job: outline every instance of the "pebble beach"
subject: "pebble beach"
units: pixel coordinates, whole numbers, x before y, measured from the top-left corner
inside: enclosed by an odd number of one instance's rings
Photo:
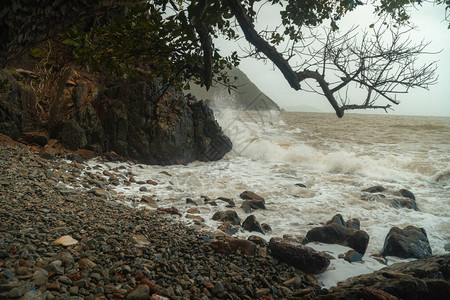
[[[225,239],[225,234],[204,231],[201,227],[187,226],[180,221],[178,216],[168,211],[162,211],[132,208],[117,201],[103,186],[100,177],[91,176],[84,170],[86,166],[83,162],[43,158],[31,148],[2,146],[0,152],[0,299],[20,298],[25,299],[147,299],[151,296],[155,299],[290,299],[309,298],[328,291],[321,288],[314,276],[305,274],[271,257],[263,244],[257,246],[257,252],[247,256],[244,250],[226,254],[215,251],[212,245]],[[86,189],[69,189],[69,183],[81,180]]]

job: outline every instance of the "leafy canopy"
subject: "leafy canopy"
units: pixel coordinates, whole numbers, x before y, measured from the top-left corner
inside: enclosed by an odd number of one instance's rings
[[[238,65],[240,59],[236,52],[224,56],[215,46],[212,40],[220,36],[230,40],[239,40],[243,32],[246,39],[255,46],[257,52],[261,52],[279,68],[294,88],[299,89],[299,85],[294,84],[297,79],[304,80],[306,72],[298,78],[288,79],[294,75],[288,63],[288,57],[276,54],[276,47],[286,41],[298,43],[305,39],[303,30],[323,24],[329,25],[334,30],[338,29],[339,22],[348,12],[366,4],[359,0],[305,0],[301,1],[261,0],[246,0],[242,1],[230,0],[194,0],[190,1],[176,0],[157,0],[153,1],[142,1],[125,7],[121,13],[100,22],[102,25],[94,26],[85,31],[73,26],[64,36],[64,43],[73,46],[73,55],[89,68],[122,76],[130,76],[140,73],[152,78],[160,78],[163,82],[181,86],[192,81],[210,88],[214,79],[229,86],[231,82],[223,70]],[[422,0],[369,1],[379,16],[390,15],[399,25],[409,21],[408,7],[422,5]],[[268,31],[255,36],[253,27],[258,15],[258,8],[262,5],[276,6],[280,16],[280,30]],[[433,3],[445,6],[445,11],[450,12],[450,0],[437,0]]]

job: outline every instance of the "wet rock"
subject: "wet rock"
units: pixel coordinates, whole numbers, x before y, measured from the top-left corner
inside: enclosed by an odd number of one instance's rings
[[[265,205],[265,199],[262,197],[253,192],[249,191],[245,191],[240,194],[240,198],[246,200],[259,200],[263,202]]]
[[[374,193],[378,193],[382,192],[386,190],[383,186],[377,185],[379,186],[374,186],[366,189],[361,191],[364,191],[362,192]]]
[[[354,218],[349,220],[346,223],[346,227],[357,230],[360,230],[360,221],[358,219]]]
[[[399,191],[402,196],[408,198],[413,199],[411,200],[416,200],[415,196],[414,195],[411,191],[404,189],[402,189]]]
[[[262,223],[261,225],[262,229],[266,232],[271,232],[272,230],[271,226],[270,225],[266,223]]]
[[[332,216],[334,217],[330,220],[326,222],[326,225],[334,223],[347,227],[347,223],[344,220],[342,216],[343,215],[338,214],[334,216]]]
[[[234,201],[231,199],[223,197],[218,197],[217,200],[220,200],[225,202],[228,203],[227,207],[234,207],[236,206]]]
[[[394,264],[369,274],[362,275],[348,279],[344,282],[339,283],[337,287],[331,288],[326,295],[319,295],[316,299],[385,299],[450,299],[450,254],[439,256],[432,256],[409,262]]]
[[[306,236],[306,241],[311,242],[319,242],[331,244],[338,244],[352,248],[363,255],[367,248],[369,240],[369,235],[365,231],[352,229],[344,226],[347,225],[343,220],[342,216],[338,215],[333,218],[331,222],[324,226],[314,228],[309,231]],[[342,225],[343,222],[345,225]]]
[[[230,224],[234,225],[240,225],[240,219],[235,210],[227,210],[225,211],[219,211],[214,214],[212,218],[212,220],[226,222],[232,223]]]
[[[294,185],[302,188],[307,188],[305,184],[300,183],[297,183]]]
[[[421,258],[432,255],[432,250],[429,242],[427,236],[425,229],[412,226],[408,226],[403,229],[396,227],[391,228],[385,239],[384,245],[381,254],[384,256],[395,256],[405,258]]]
[[[191,204],[195,206],[199,206],[198,205],[195,201],[190,198],[186,198],[186,204]]]
[[[416,211],[418,211],[418,208],[415,200],[407,198],[402,198],[398,199],[393,199],[391,202],[391,206],[395,208],[405,208],[412,209]]]
[[[250,213],[254,210],[259,209],[266,209],[264,202],[265,201],[259,200],[247,200],[242,203],[241,207],[244,211],[246,213]]]
[[[233,225],[229,222],[226,222],[222,224],[218,227],[218,229],[231,236],[237,233],[238,231],[238,225]]]
[[[305,246],[298,242],[297,243],[293,241],[280,238],[272,238],[269,243],[269,247],[272,255],[281,261],[285,262],[306,273],[317,274],[324,272],[328,268],[330,261],[326,256],[309,247]]]
[[[249,231],[254,231],[262,233],[264,235],[265,233],[260,224],[256,219],[257,218],[253,215],[251,215],[247,217],[242,224],[243,229]]]

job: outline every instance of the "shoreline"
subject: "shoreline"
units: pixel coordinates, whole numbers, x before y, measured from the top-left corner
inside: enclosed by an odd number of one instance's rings
[[[300,296],[321,290],[314,277],[300,272],[262,252],[252,256],[236,253],[227,255],[214,252],[210,242],[224,237],[189,227],[162,212],[134,209],[107,199],[102,195],[90,191],[61,189],[57,185],[59,175],[69,181],[76,177],[76,171],[70,175],[63,174],[78,164],[43,159],[27,149],[0,147],[1,175],[1,192],[0,258],[3,281],[0,285],[0,295],[7,298],[21,297],[25,295],[42,297],[46,299],[63,299],[68,296],[91,299],[130,298],[129,294],[135,291],[138,286],[152,286],[149,291],[174,299],[225,299],[254,299],[269,294]],[[66,234],[76,240],[76,244],[69,246],[58,245],[53,242]],[[284,283],[290,280],[295,284]]]
[[[87,165],[59,160],[46,160],[27,148],[0,147],[1,177],[0,189],[2,221],[0,227],[0,252],[1,274],[8,279],[1,282],[0,294],[8,298],[34,296],[30,299],[77,299],[108,299],[113,298],[142,299],[132,297],[140,290],[145,295],[157,294],[174,299],[294,299],[326,297],[330,290],[321,287],[317,279],[271,257],[265,246],[258,246],[256,254],[248,256],[240,253],[222,254],[214,251],[213,242],[226,240],[224,233],[212,232],[186,225],[177,217],[172,217],[161,211],[136,209],[109,199],[102,189],[69,189],[58,182],[74,183]],[[55,245],[54,241],[67,234],[78,242],[70,246]],[[86,186],[103,186],[97,177],[84,180]]]

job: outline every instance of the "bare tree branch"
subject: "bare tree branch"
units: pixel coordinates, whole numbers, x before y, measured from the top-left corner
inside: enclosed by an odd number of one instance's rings
[[[309,37],[313,40],[306,43],[305,39],[296,38],[285,45],[284,50],[278,51],[270,42],[270,36],[274,36],[276,31],[265,30],[259,33],[255,30],[254,25],[246,13],[245,9],[238,0],[228,0],[228,4],[237,20],[248,42],[254,46],[254,50],[249,50],[247,54],[258,59],[269,59],[282,73],[293,89],[297,90],[301,89],[300,83],[309,79],[315,80],[318,84],[318,90],[306,83],[312,90],[326,97],[338,116],[342,117],[345,110],[366,109],[391,109],[391,104],[400,104],[395,95],[406,93],[412,88],[426,88],[435,83],[437,78],[435,74],[436,66],[435,62],[419,65],[419,57],[424,54],[429,54],[425,50],[429,43],[421,42],[417,44],[412,43],[408,36],[414,28],[409,27],[405,30],[384,25],[372,29],[371,35],[365,31],[361,37],[357,36],[356,26],[340,36],[337,32],[331,30],[327,31],[324,38],[310,28]],[[356,88],[366,90],[366,95],[360,104],[354,103],[348,94],[349,86],[352,82]],[[295,56],[300,60],[295,72],[289,61]],[[376,103],[380,97],[391,103],[383,105]],[[340,92],[345,88],[345,96]],[[332,79],[330,84],[326,77]]]

